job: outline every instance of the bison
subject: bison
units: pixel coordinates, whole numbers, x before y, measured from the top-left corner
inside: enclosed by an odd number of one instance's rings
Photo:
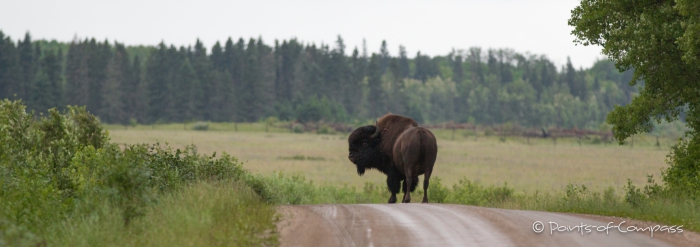
[[[375,169],[387,175],[387,184],[391,193],[388,203],[396,203],[396,194],[403,188],[404,194],[403,203],[410,203],[410,192],[414,191],[419,181],[417,176],[425,174],[423,186],[425,194],[422,202],[427,203],[429,181],[437,155],[437,144],[436,139],[432,132],[419,126],[413,119],[397,115],[387,114],[379,119],[374,126],[370,125],[361,127],[353,131],[349,137],[349,159],[356,165],[358,174],[362,176],[366,169]]]

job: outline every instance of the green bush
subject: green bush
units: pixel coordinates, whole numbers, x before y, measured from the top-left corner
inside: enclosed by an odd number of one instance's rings
[[[205,131],[209,129],[209,123],[207,122],[197,122],[193,124],[192,127],[193,130]]]
[[[294,124],[292,129],[293,133],[302,133],[304,132],[304,128],[303,125],[299,124]]]
[[[236,159],[226,154],[215,160],[215,154],[211,156],[199,155],[195,147],[189,146],[182,150],[173,150],[167,146],[140,144],[121,147],[109,142],[107,132],[103,130],[97,118],[86,111],[84,107],[69,107],[63,113],[51,108],[46,116],[35,117],[32,113],[27,113],[21,101],[2,100],[0,104],[0,202],[0,243],[11,245],[38,244],[37,240],[52,226],[64,219],[89,214],[105,202],[111,203],[112,207],[119,210],[125,225],[143,214],[145,207],[156,201],[158,194],[179,189],[183,186],[201,180],[239,179],[245,173]]]
[[[438,177],[433,177],[430,179],[430,183],[428,191],[429,202],[443,203],[446,202],[447,198],[450,193],[449,189],[443,185],[441,179]]]
[[[673,146],[671,152],[668,156],[668,162],[670,167],[662,172],[662,178],[665,184],[666,188],[675,193],[680,194],[697,199],[700,199],[700,163],[697,162],[700,160],[700,138],[690,137],[689,138],[682,140],[677,144]]]
[[[493,186],[485,187],[477,183],[468,180],[466,178],[458,180],[460,181],[452,187],[453,189],[448,202],[471,205],[486,206],[504,202],[512,198],[514,192],[512,188],[508,188],[507,185],[500,187]]]
[[[317,134],[330,134],[331,132],[331,131],[330,127],[324,125],[324,126],[321,127],[317,130]]]

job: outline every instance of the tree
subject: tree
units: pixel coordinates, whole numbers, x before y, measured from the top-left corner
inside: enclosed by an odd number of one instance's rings
[[[399,64],[401,72],[400,76],[402,79],[405,78],[409,78],[410,76],[410,69],[409,60],[407,56],[407,52],[404,46],[400,44],[399,49]]]
[[[5,37],[1,30],[0,33],[0,99],[9,98],[14,98],[14,94],[16,94],[19,82],[20,68],[18,65],[18,57],[17,50],[14,43],[10,37]]]
[[[126,118],[131,124],[131,119],[134,119],[139,122],[145,121],[145,102],[149,102],[145,99],[147,96],[144,92],[144,86],[141,82],[141,60],[140,56],[136,55],[133,60],[133,61],[129,67],[128,74],[122,86],[122,101],[124,109],[123,110]]]
[[[629,105],[616,107],[608,116],[607,122],[613,125],[614,136],[621,143],[633,134],[652,131],[652,118],[658,122],[664,119],[668,121],[676,120],[682,113],[687,114],[686,121],[691,130],[687,135],[689,139],[676,146],[669,157],[671,168],[664,173],[664,181],[672,188],[700,192],[700,169],[697,165],[697,158],[700,154],[700,96],[700,89],[697,85],[700,77],[700,62],[698,56],[700,49],[700,14],[697,10],[700,5],[697,1],[681,0],[651,0],[635,1],[613,0],[608,1],[592,0],[585,0],[574,9],[568,23],[575,28],[571,33],[576,36],[576,43],[584,45],[599,45],[603,47],[603,53],[609,57],[620,71],[634,68],[634,75],[629,84],[633,85],[644,79],[645,85]]]
[[[18,97],[27,99],[29,95],[30,85],[34,81],[36,74],[36,67],[37,67],[35,50],[32,44],[30,33],[26,33],[24,40],[21,42],[19,42],[17,48],[19,52],[19,65],[21,69],[20,79],[13,90],[18,96]],[[27,102],[30,107],[32,102]]]
[[[482,83],[484,80],[484,78],[482,66],[481,48],[477,47],[471,47],[469,50],[469,54],[468,58],[470,62],[472,81],[479,83]]]
[[[87,56],[86,44],[76,39],[71,42],[69,50],[67,54],[65,69],[66,85],[65,90],[66,99],[65,103],[69,105],[82,106],[86,105],[88,102],[88,97],[89,93],[88,89],[89,79],[87,61],[88,54]]]
[[[381,58],[380,69],[381,74],[384,74],[388,68],[391,57],[388,50],[387,42],[384,40],[383,39],[380,49],[380,54]]]
[[[36,110],[43,111],[53,107],[63,107],[63,102],[62,97],[63,93],[61,71],[61,63],[60,59],[63,53],[59,50],[58,56],[53,50],[48,50],[40,62],[40,72],[41,76],[45,76],[46,84],[42,86],[45,88],[37,88],[41,91],[46,91],[45,95],[46,105],[41,106],[37,106]],[[44,79],[39,80],[43,81]]]
[[[194,109],[193,116],[198,119],[207,120],[211,119],[209,99],[212,97],[213,89],[209,76],[211,75],[211,62],[207,54],[206,49],[201,41],[197,38],[194,48],[193,53],[191,53],[190,63],[196,74],[197,81],[199,85],[191,88],[194,94],[194,98],[192,98],[194,105]]]
[[[148,122],[153,123],[159,121],[167,121],[167,116],[166,112],[171,108],[169,106],[171,102],[170,91],[168,83],[169,75],[168,54],[173,53],[177,53],[174,47],[168,48],[162,41],[155,50],[151,54],[147,60],[145,78],[147,84],[148,94]]]
[[[453,81],[457,83],[458,84],[462,83],[462,82],[464,78],[463,59],[461,55],[456,55],[454,61],[452,70],[453,72]]]
[[[381,62],[382,56],[375,54],[373,54],[370,60],[367,73],[368,75],[368,83],[369,91],[368,100],[370,104],[369,109],[370,117],[377,118],[385,113],[385,108],[384,99],[385,95],[381,83],[382,83],[381,79],[382,75],[381,70]]]

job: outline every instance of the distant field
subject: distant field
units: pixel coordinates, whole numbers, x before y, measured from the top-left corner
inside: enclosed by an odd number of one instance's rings
[[[577,139],[558,139],[555,147],[553,139],[526,138],[505,138],[486,136],[481,133],[476,137],[463,131],[434,130],[438,140],[439,150],[434,175],[442,178],[444,184],[451,185],[464,178],[487,185],[502,185],[506,182],[518,192],[559,190],[569,183],[583,184],[594,190],[601,191],[611,185],[619,191],[630,177],[637,185],[646,183],[646,174],[652,174],[660,182],[660,169],[668,166],[664,161],[673,140],[661,139],[659,148],[654,137],[644,135],[636,136],[634,145],[594,144],[595,140],[582,140],[580,147]],[[168,143],[174,147],[183,147],[188,144],[195,144],[200,153],[227,152],[245,162],[243,167],[255,173],[270,174],[279,171],[290,174],[301,174],[318,184],[334,184],[360,187],[368,181],[384,185],[385,177],[376,171],[368,172],[363,178],[357,175],[354,166],[347,158],[347,134],[335,134],[321,135],[309,133],[295,134],[284,128],[270,128],[267,133],[263,124],[238,124],[234,130],[233,124],[219,124],[213,123],[208,131],[185,130],[184,124],[175,124],[152,126],[142,126],[126,129],[122,126],[107,125],[112,141],[119,143]]]

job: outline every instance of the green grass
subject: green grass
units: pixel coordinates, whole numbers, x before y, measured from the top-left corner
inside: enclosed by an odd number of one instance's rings
[[[575,213],[623,217],[660,223],[668,225],[683,225],[684,229],[700,232],[700,204],[697,200],[670,195],[662,196],[651,196],[642,194],[632,185],[619,192],[610,187],[602,191],[593,191],[582,185],[568,184],[564,190],[543,192],[537,191],[531,193],[515,192],[513,188],[507,185],[495,186],[487,186],[464,179],[450,187],[444,185],[438,176],[431,180],[429,191],[429,198],[432,203],[445,203],[471,205],[509,209]],[[271,176],[251,176],[247,182],[264,200],[279,205],[295,204],[350,203],[386,203],[390,195],[383,184],[367,183],[360,189],[348,186],[316,185],[300,176],[290,176],[279,173]],[[424,195],[420,185],[412,195],[413,202],[418,202]]]
[[[504,143],[496,136],[463,136],[459,130],[451,140],[451,131],[438,129],[433,131],[437,136],[439,150],[434,172],[447,185],[455,184],[463,178],[486,185],[501,185],[506,182],[518,192],[551,191],[563,190],[568,183],[585,184],[593,189],[602,190],[611,186],[621,191],[628,178],[639,184],[646,182],[646,175],[651,174],[659,178],[661,169],[668,166],[664,161],[669,151],[670,139],[661,139],[662,147],[654,147],[655,137],[637,136],[634,148],[630,145],[619,146],[615,144],[594,144],[592,140],[585,140],[580,146],[575,139],[558,139],[555,147],[551,139],[523,138],[507,138]],[[200,153],[226,152],[244,162],[243,167],[252,173],[270,175],[280,172],[288,174],[300,174],[319,185],[353,186],[360,188],[367,182],[384,185],[386,177],[375,171],[367,172],[362,178],[356,175],[355,167],[347,158],[347,134],[299,134],[284,132],[262,132],[262,124],[239,124],[239,129],[259,127],[259,132],[229,131],[225,130],[209,131],[199,131],[176,129],[110,129],[110,137],[113,142],[126,144],[165,142],[177,148],[192,144],[196,145]],[[216,129],[214,122],[211,127]]]
[[[181,191],[163,196],[156,205],[147,209],[144,216],[136,219],[128,226],[124,226],[121,216],[108,204],[101,205],[97,213],[86,216],[69,219],[53,228],[46,237],[47,242],[60,246],[277,246],[277,236],[275,230],[276,219],[274,206],[261,202],[259,197],[251,189],[241,182],[227,181],[218,182],[200,182],[187,187]]]

